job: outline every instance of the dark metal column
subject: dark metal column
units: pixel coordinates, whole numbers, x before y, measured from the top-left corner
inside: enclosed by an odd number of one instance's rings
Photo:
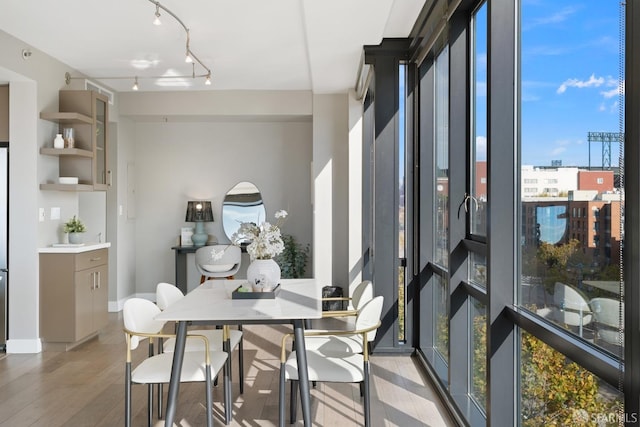
[[[375,76],[374,90],[375,94],[374,109],[374,147],[372,177],[373,181],[373,281],[375,288],[375,294],[384,296],[384,304],[382,318],[382,325],[378,332],[376,347],[385,351],[397,350],[398,336],[397,309],[398,299],[398,246],[397,242],[399,194],[398,184],[398,148],[399,144],[398,125],[399,88],[398,81],[398,67],[401,60],[408,58],[409,39],[386,39],[378,46],[365,46],[365,63],[373,65]]]

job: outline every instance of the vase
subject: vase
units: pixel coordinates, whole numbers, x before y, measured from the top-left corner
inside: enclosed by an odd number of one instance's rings
[[[274,286],[280,283],[281,273],[279,265],[272,259],[262,260],[258,259],[251,262],[247,269],[247,279],[251,284],[255,284],[259,280],[262,285]]]
[[[64,147],[64,140],[62,134],[56,134],[56,136],[54,139],[53,144],[54,148],[59,149],[65,148]]]
[[[83,243],[83,233],[75,232],[70,232],[68,235],[68,239],[70,244],[79,244]]]

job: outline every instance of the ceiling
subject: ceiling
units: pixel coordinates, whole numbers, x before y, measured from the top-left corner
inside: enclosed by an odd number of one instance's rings
[[[117,91],[131,91],[134,76],[139,76],[140,91],[177,90],[310,90],[316,93],[340,93],[354,87],[363,45],[377,45],[385,37],[407,37],[426,0],[161,0],[161,4],[182,20],[190,32],[190,49],[212,72],[212,85],[204,86],[204,78],[154,79],[143,76],[192,75],[192,65],[185,63],[186,32],[178,22],[161,9],[162,26],[152,25],[156,8],[154,2],[147,0],[5,0],[0,15],[0,29],[69,65],[73,75],[84,74]],[[132,77],[128,79],[98,80],[99,77]],[[196,65],[195,75],[206,74],[206,70]]]

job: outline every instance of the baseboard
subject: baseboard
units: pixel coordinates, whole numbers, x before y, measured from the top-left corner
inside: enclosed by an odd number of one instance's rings
[[[41,353],[43,350],[41,339],[37,338],[35,339],[8,339],[6,346],[6,354],[24,354]]]

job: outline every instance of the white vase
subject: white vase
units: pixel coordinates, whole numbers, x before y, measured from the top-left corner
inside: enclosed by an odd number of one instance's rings
[[[259,279],[261,284],[266,285],[274,286],[280,283],[281,273],[279,265],[272,259],[260,260],[259,259],[251,262],[247,269],[247,279],[251,284],[255,284]]]
[[[57,134],[55,138],[54,139],[53,144],[54,148],[59,149],[65,148],[64,147],[64,140],[62,136],[62,134]]]

